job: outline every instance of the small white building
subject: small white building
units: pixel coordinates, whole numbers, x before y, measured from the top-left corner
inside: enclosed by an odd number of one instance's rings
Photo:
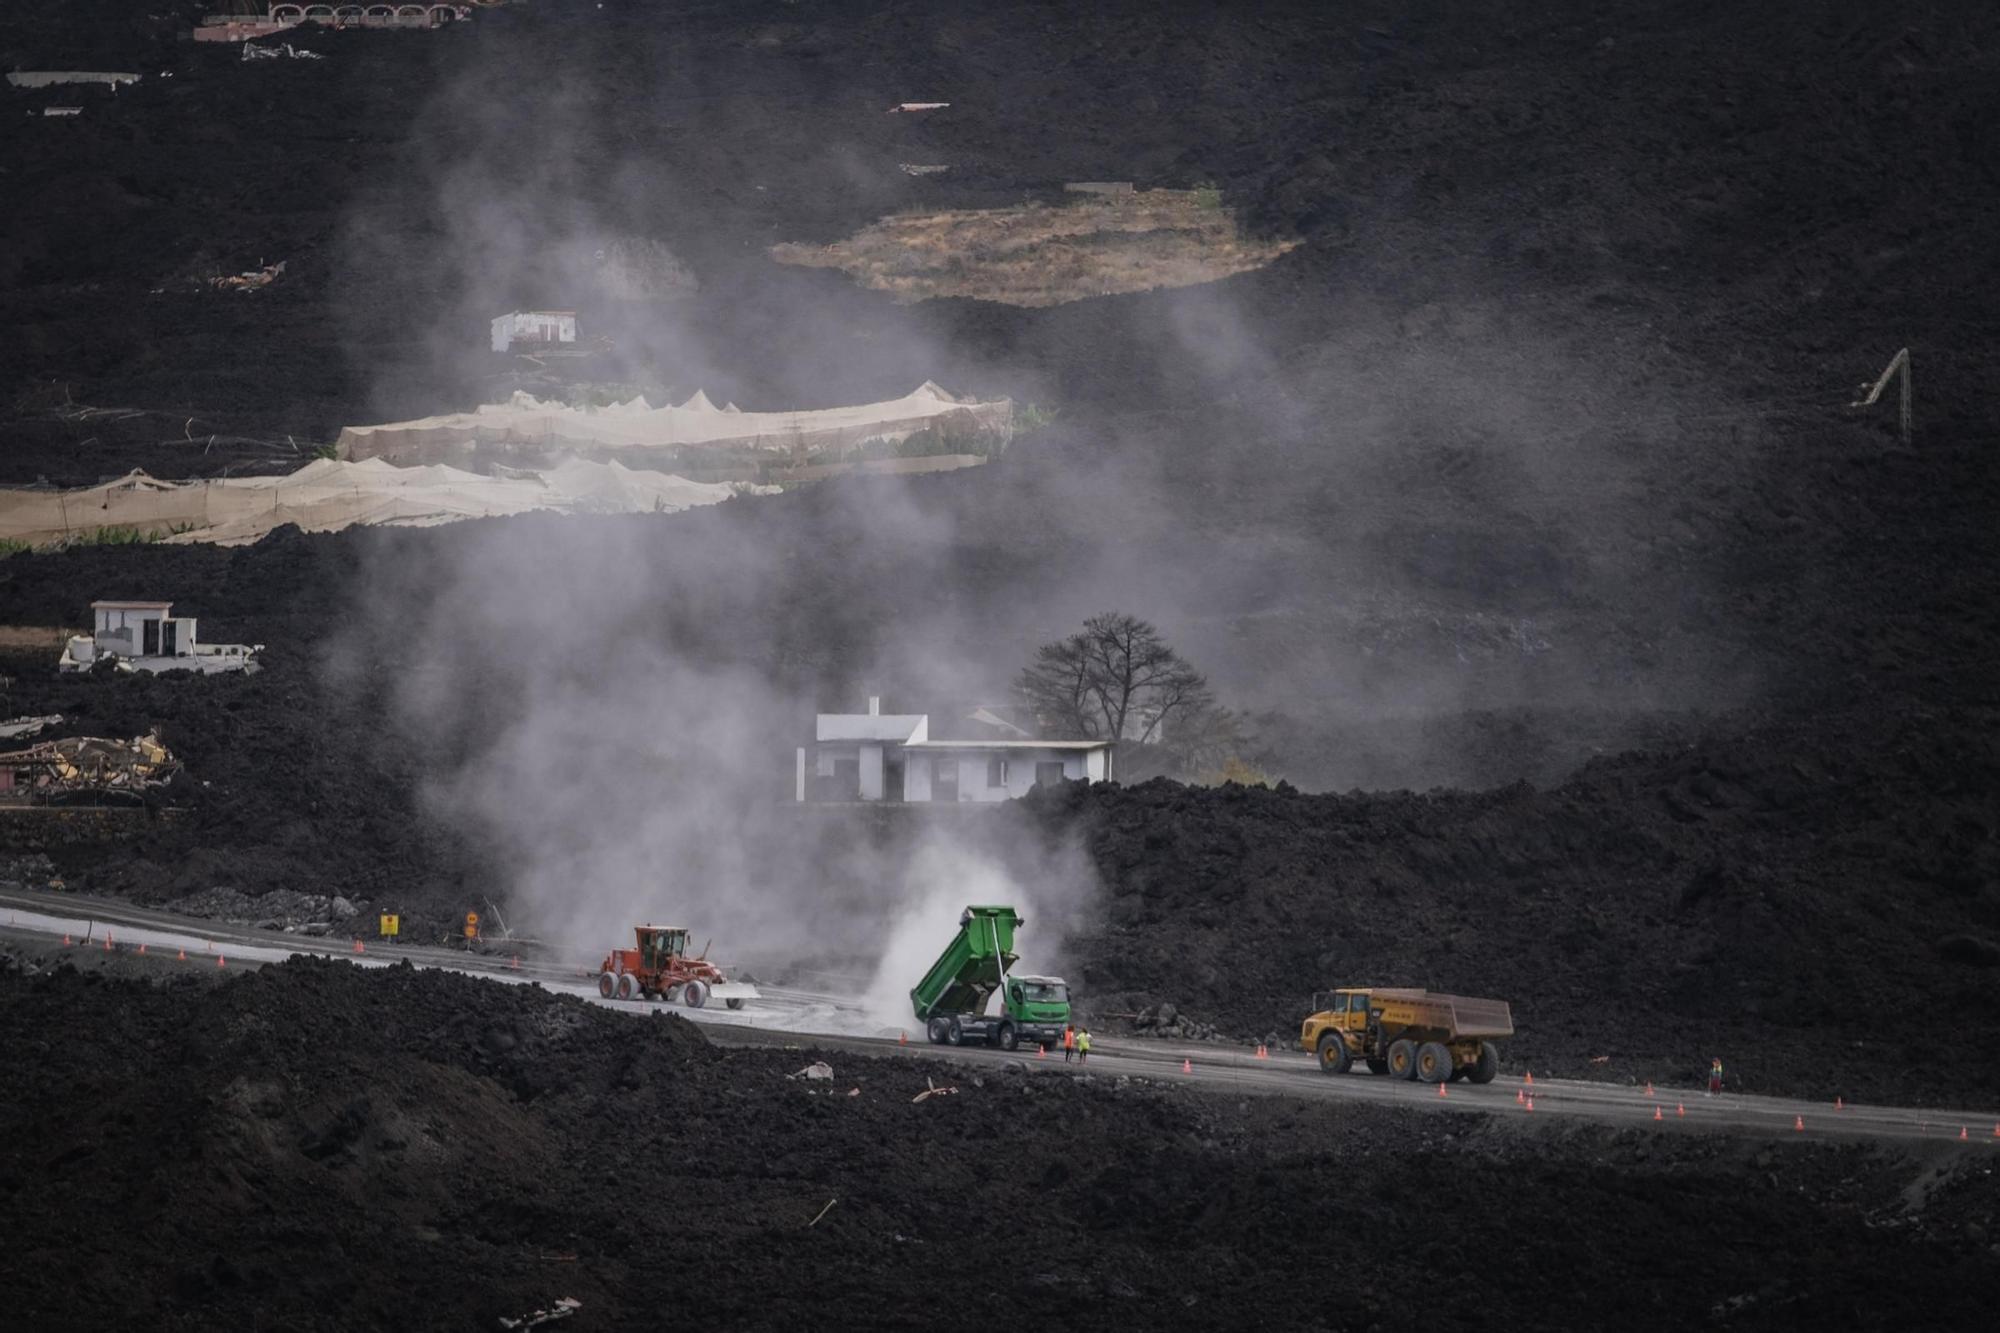
[[[496,352],[505,352],[515,345],[524,343],[537,344],[575,343],[577,339],[576,313],[568,311],[517,311],[497,317],[491,321],[491,349]]]
[[[70,637],[58,665],[61,672],[87,671],[103,660],[114,660],[121,670],[165,671],[190,670],[205,673],[258,670],[255,657],[263,645],[216,645],[199,643],[195,618],[171,616],[172,603],[151,601],[93,601],[94,634]]]
[[[1069,780],[1106,781],[1113,777],[1113,747],[1108,741],[1028,739],[1016,734],[1001,738],[932,739],[928,714],[882,714],[879,697],[871,697],[866,714],[817,714],[815,747],[797,751],[796,799],[954,803],[1003,801],[1025,795],[1034,785]],[[1009,733],[1020,729],[1002,724]]]

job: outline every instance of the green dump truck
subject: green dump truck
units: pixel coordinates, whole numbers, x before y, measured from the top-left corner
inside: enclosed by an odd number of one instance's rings
[[[1024,975],[1010,971],[1017,959],[1013,935],[1025,923],[1011,906],[967,906],[956,935],[910,994],[915,1015],[932,1043],[955,1045],[982,1043],[1013,1050],[1023,1043],[1057,1047],[1071,1015],[1067,987],[1062,978]],[[994,992],[1002,994],[997,1014],[987,1012]]]

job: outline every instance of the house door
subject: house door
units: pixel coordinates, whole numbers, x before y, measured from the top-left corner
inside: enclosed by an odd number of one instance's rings
[[[166,656],[177,656],[178,626],[178,621],[167,620],[160,622],[161,628],[161,653]]]
[[[846,801],[858,800],[860,795],[859,780],[859,758],[843,759],[837,758],[834,762],[833,784],[836,794],[835,799]]]
[[[901,802],[907,798],[904,783],[904,760],[899,756],[885,757],[884,768],[884,799]]]
[[[936,801],[956,803],[958,799],[958,763],[956,759],[939,758],[933,761],[932,799]]]
[[[1036,764],[1035,779],[1037,785],[1053,786],[1065,780],[1062,761],[1043,761]]]
[[[156,619],[147,619],[142,622],[142,639],[141,656],[155,656],[159,654],[160,629],[160,621]]]

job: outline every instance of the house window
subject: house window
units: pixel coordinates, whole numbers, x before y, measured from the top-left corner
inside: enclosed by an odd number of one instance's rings
[[[987,766],[987,787],[992,788],[1003,788],[1007,786],[1008,774],[1007,765],[1008,761],[1002,757],[990,757]]]
[[[1035,764],[1036,785],[1053,786],[1065,781],[1064,766],[1060,760],[1039,762]]]

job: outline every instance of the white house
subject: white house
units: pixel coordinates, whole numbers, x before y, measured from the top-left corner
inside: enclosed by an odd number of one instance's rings
[[[1001,801],[1022,796],[1037,784],[1069,780],[1107,781],[1113,776],[1113,747],[1108,741],[1025,739],[1018,728],[1004,722],[987,729],[1006,732],[1005,738],[931,738],[928,714],[882,714],[879,697],[871,697],[866,714],[817,714],[815,747],[797,751],[796,799],[956,803]],[[972,722],[986,721],[974,713]]]
[[[195,618],[171,616],[172,603],[151,601],[93,601],[94,634],[70,637],[58,665],[61,672],[87,671],[101,660],[114,660],[121,670],[167,671],[190,670],[205,673],[258,670],[254,657],[263,645],[216,645],[199,643]]]
[[[574,343],[577,339],[576,313],[568,311],[517,311],[497,317],[491,321],[491,349],[496,352],[504,352],[517,343]]]

